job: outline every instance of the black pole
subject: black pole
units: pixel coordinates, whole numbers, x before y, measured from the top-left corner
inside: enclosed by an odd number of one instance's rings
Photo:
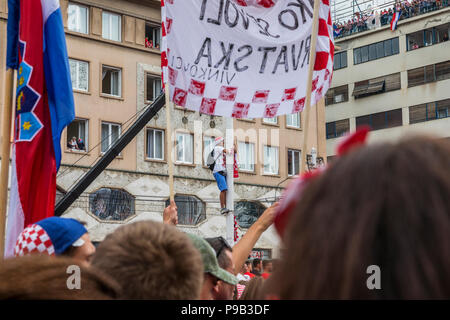
[[[55,216],[61,216],[78,198],[87,188],[107,167],[120,153],[137,135],[145,126],[165,105],[165,95],[163,92],[144,112],[129,129],[126,133],[121,136],[101,158],[83,177],[71,190],[67,192],[63,198],[58,203],[55,208]]]

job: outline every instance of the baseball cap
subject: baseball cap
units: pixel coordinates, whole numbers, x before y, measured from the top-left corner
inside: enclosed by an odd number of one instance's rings
[[[234,275],[227,271],[221,268],[218,263],[214,249],[209,245],[207,241],[200,237],[196,235],[191,234],[187,234],[193,243],[196,248],[200,251],[202,257],[204,268],[204,273],[209,273],[211,274],[220,280],[232,285],[236,285],[238,283],[238,279]]]
[[[45,253],[51,255],[60,255],[66,251],[71,246],[79,247],[84,244],[84,240],[80,238],[88,231],[81,223],[74,219],[57,217],[51,217],[42,220],[25,228],[18,238],[14,252],[14,256],[21,256],[32,253]]]

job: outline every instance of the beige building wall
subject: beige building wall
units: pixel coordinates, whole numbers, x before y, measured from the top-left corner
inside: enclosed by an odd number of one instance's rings
[[[389,26],[340,39],[335,43],[340,47],[340,51],[347,51],[347,67],[334,72],[331,88],[337,87],[348,84],[349,101],[343,103],[333,104],[326,107],[326,123],[350,118],[350,131],[356,130],[356,117],[402,108],[403,126],[372,131],[369,136],[369,142],[374,142],[398,139],[408,135],[427,134],[443,137],[450,137],[450,118],[446,118],[413,124],[409,124],[409,107],[421,104],[450,98],[450,79],[430,83],[408,88],[407,70],[450,60],[450,42],[444,42],[415,50],[407,51],[406,44],[407,44],[406,35],[421,30],[444,24],[450,22],[450,7],[398,22],[398,29],[392,33]],[[356,82],[396,73],[401,72],[401,89],[389,92],[373,95],[355,100],[352,94]],[[353,63],[353,49],[395,37],[399,37],[399,54],[355,65]],[[343,138],[326,139],[326,151],[328,156],[334,155],[337,146]]]
[[[146,106],[145,95],[146,74],[161,75],[159,50],[145,48],[145,22],[158,24],[160,20],[160,2],[156,0],[113,1],[103,0],[78,0],[73,3],[89,6],[89,31],[87,35],[67,30],[67,0],[60,0],[63,16],[69,58],[89,62],[89,92],[74,91],[76,118],[88,120],[88,130],[87,153],[78,153],[67,150],[67,129],[63,134],[61,141],[63,153],[62,164],[57,181],[60,188],[66,191],[100,159],[101,121],[122,124],[122,134],[134,120],[133,116]],[[65,216],[78,218],[86,222],[93,239],[99,241],[122,224],[147,219],[162,220],[162,212],[169,194],[167,152],[162,162],[146,159],[146,130],[143,130],[90,186],[82,196],[66,211]],[[240,178],[235,181],[235,201],[244,200],[256,201],[267,207],[272,203],[289,181],[287,169],[287,149],[302,150],[305,121],[302,113],[301,118],[301,128],[287,128],[285,115],[278,117],[278,125],[264,124],[260,118],[253,121],[234,120],[235,136],[238,141],[249,141],[255,143],[255,171],[251,173],[240,172]],[[172,112],[172,127],[175,132],[188,132],[194,134],[194,164],[175,164],[175,193],[193,195],[205,202],[207,219],[194,226],[178,226],[181,230],[209,237],[225,234],[226,226],[225,217],[219,214],[218,198],[219,192],[211,171],[203,164],[203,137],[225,135],[225,119],[203,115],[176,107]],[[125,221],[103,221],[94,215],[89,204],[89,195],[104,187],[124,190],[136,199],[136,214]],[[311,148],[318,148],[318,156],[325,157],[325,141],[324,106],[322,101],[319,107],[310,108],[310,129],[306,153],[311,153]],[[122,94],[119,99],[101,94],[102,64],[122,69]],[[114,42],[102,38],[102,11],[122,14],[122,42]],[[266,176],[263,171],[263,145],[279,147],[279,174]],[[0,60],[5,62],[6,46],[6,0],[0,0]],[[272,255],[277,256],[278,237],[272,226],[257,243],[255,247],[275,250]],[[167,140],[165,107],[145,127],[164,130]],[[4,73],[4,63],[0,63],[0,109],[3,103]],[[239,228],[239,235],[245,233],[247,229]]]

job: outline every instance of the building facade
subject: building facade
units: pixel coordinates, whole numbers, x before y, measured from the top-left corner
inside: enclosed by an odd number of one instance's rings
[[[369,143],[388,140],[394,140],[414,134],[426,134],[444,138],[450,137],[450,42],[448,38],[450,30],[450,7],[444,7],[400,21],[395,31],[390,30],[389,25],[373,30],[355,34],[338,40],[336,44],[340,49],[335,55],[334,75],[332,85],[326,97],[326,114],[327,156],[331,159],[335,154],[336,148],[345,133],[355,131],[359,125],[369,125],[372,130],[369,137]]]
[[[136,1],[81,0],[73,1],[61,0],[75,102],[76,119],[64,132],[62,138],[62,164],[57,177],[57,202],[96,163],[109,148],[130,126],[148,105],[161,93],[160,42],[160,2],[156,0]],[[207,153],[216,136],[226,136],[225,119],[197,113],[175,106],[172,112],[172,136],[166,130],[166,111],[164,107],[68,210],[64,215],[85,221],[93,241],[102,241],[105,236],[123,224],[148,219],[162,221],[162,213],[169,198],[168,175],[168,161],[166,142],[169,138],[173,140],[174,184],[179,215],[179,229],[206,237],[226,235],[226,218],[219,213],[219,191],[210,170],[205,165]],[[259,215],[279,197],[283,188],[299,173],[302,151],[304,118],[299,114],[268,119],[234,120],[235,145],[238,150],[240,179],[236,179],[234,190],[235,212],[239,226],[239,235],[243,234]],[[324,106],[320,105],[312,111],[307,153],[314,147],[320,156],[325,156]],[[256,244],[257,251],[270,258],[277,256],[278,237],[272,226]],[[7,0],[0,0],[0,37],[6,45]],[[0,89],[4,88],[4,63],[0,67]],[[5,61],[5,44],[0,47],[0,60]]]

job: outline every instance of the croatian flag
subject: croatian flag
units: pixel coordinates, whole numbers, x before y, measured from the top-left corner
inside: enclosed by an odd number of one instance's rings
[[[56,188],[56,175],[61,159],[61,149],[60,140],[63,129],[73,120],[75,115],[72,89],[62,16],[58,0],[8,0],[8,20],[7,67],[17,69],[17,81],[14,138],[12,160],[10,198],[7,225],[5,256],[11,258],[17,238],[25,226],[54,215],[54,207]]]
[[[390,24],[390,28],[392,31],[396,30],[398,21],[401,13],[401,11],[395,11],[392,19]]]

